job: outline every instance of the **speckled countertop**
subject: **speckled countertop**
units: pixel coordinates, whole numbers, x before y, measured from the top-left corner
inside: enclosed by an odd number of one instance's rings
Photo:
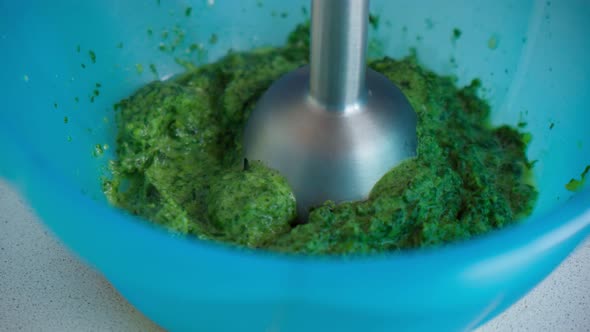
[[[161,329],[124,300],[101,275],[81,262],[53,237],[38,220],[22,198],[7,186],[5,182],[0,181],[0,331],[161,331]],[[535,289],[504,313],[478,330],[478,332],[507,331],[590,331],[590,240],[588,240]]]

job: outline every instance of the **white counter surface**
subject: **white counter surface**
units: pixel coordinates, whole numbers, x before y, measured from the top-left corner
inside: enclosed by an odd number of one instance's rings
[[[4,182],[0,181],[0,331],[160,331],[162,330],[124,300],[100,274],[83,263],[71,253],[48,232],[21,197],[8,187]],[[508,310],[481,328],[476,332],[511,331],[590,331],[590,238],[536,288]]]

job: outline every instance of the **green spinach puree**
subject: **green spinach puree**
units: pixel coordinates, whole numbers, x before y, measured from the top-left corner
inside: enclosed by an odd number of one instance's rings
[[[291,34],[284,47],[255,49],[247,52],[231,52],[217,62],[190,69],[171,80],[152,82],[116,105],[118,112],[117,160],[111,163],[112,177],[104,182],[104,190],[111,204],[162,225],[177,233],[193,235],[201,239],[217,240],[243,246],[291,253],[322,254],[372,253],[410,248],[437,246],[451,241],[464,240],[510,224],[531,212],[537,193],[529,180],[529,165],[525,153],[525,135],[507,126],[493,128],[488,124],[490,106],[476,95],[481,84],[477,79],[466,87],[458,88],[453,78],[438,75],[418,65],[415,54],[398,61],[387,57],[371,61],[368,66],[385,75],[401,88],[418,114],[419,155],[392,169],[374,186],[367,200],[341,203],[328,202],[311,211],[307,224],[296,224],[296,202],[287,182],[281,175],[258,162],[242,160],[241,133],[248,115],[263,92],[280,76],[307,63],[309,51],[308,25],[301,25]]]

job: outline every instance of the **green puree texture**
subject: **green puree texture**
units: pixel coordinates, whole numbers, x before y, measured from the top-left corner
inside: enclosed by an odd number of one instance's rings
[[[307,63],[309,51],[308,26],[300,25],[289,37],[286,46],[229,54],[217,62],[192,69],[168,81],[151,83],[117,104],[118,114],[117,160],[111,163],[112,178],[104,181],[104,191],[113,205],[170,228],[174,232],[251,247],[293,253],[322,254],[371,253],[411,248],[435,246],[472,237],[507,225],[530,213],[538,193],[529,182],[524,134],[507,126],[492,128],[488,123],[489,105],[476,95],[480,84],[477,80],[463,88],[456,87],[454,78],[437,75],[418,65],[415,54],[400,60],[385,58],[370,62],[370,67],[384,74],[401,88],[418,114],[419,156],[406,161],[383,176],[365,201],[337,203],[329,202],[311,211],[307,224],[295,224],[295,199],[286,181],[281,175],[258,162],[242,160],[241,131],[256,101],[272,82],[284,74]]]

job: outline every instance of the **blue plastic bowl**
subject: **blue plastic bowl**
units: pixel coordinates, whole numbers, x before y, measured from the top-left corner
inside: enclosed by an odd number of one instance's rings
[[[108,206],[100,189],[100,177],[105,174],[108,160],[114,158],[113,104],[156,76],[148,70],[153,63],[160,78],[182,71],[174,56],[211,62],[231,48],[242,51],[258,45],[280,45],[294,25],[305,18],[301,8],[309,1],[219,1],[212,6],[204,1],[84,1],[38,1],[0,1],[0,89],[2,104],[0,115],[0,174],[20,188],[39,215],[63,242],[103,273],[127,299],[161,326],[174,330],[239,331],[459,330],[475,327],[507,308],[555,268],[590,232],[590,190],[588,186],[574,194],[563,187],[571,178],[578,177],[590,160],[590,43],[586,37],[590,27],[590,7],[586,0],[554,1],[372,1],[372,10],[380,15],[380,29],[373,35],[383,42],[376,49],[398,58],[415,46],[423,63],[441,73],[457,75],[460,85],[481,77],[493,109],[494,124],[526,122],[533,139],[528,152],[531,159],[538,160],[534,168],[540,196],[534,215],[518,225],[477,239],[435,250],[396,253],[360,258],[322,258],[286,257],[268,253],[238,250],[217,244],[176,237]],[[158,50],[164,28],[171,32],[166,43],[186,32],[174,55]],[[205,45],[206,51],[184,52],[193,43]],[[95,153],[96,144],[111,146],[102,155]],[[459,40],[451,41],[453,28],[462,30]],[[215,45],[207,43],[214,32],[219,38]],[[95,88],[101,93],[91,103]],[[90,49],[97,56],[93,64]]]

